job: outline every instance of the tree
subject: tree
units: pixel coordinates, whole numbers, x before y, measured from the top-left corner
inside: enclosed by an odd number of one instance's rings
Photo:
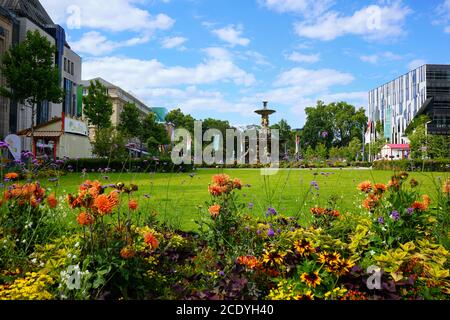
[[[120,116],[118,130],[126,136],[130,138],[139,138],[142,133],[142,125],[140,113],[138,107],[133,103],[126,103]]]
[[[125,146],[126,142],[126,137],[123,136],[119,131],[112,127],[107,128],[100,128],[96,133],[96,140],[92,143],[93,147],[93,153],[99,157],[104,157],[114,159],[122,159],[127,157],[128,151]]]
[[[349,161],[358,160],[358,158],[361,154],[362,150],[362,144],[360,140],[356,137],[354,137],[347,148],[348,148],[348,152],[349,154],[347,160]]]
[[[285,119],[281,119],[280,122],[272,126],[271,125],[271,129],[275,129],[279,130],[279,134],[280,144],[283,148],[282,150],[283,152],[287,151],[288,146],[290,145],[293,137],[291,133],[292,130],[288,123]]]
[[[158,123],[155,114],[149,113],[144,119],[142,123],[142,130],[141,139],[146,142],[148,147],[149,153],[155,155],[159,153],[159,146],[169,144],[170,140],[169,136],[164,124]]]
[[[167,123],[171,123],[177,128],[183,128],[187,130],[192,133],[194,132],[194,123],[195,119],[190,115],[186,115],[180,110],[182,109],[176,109],[171,111],[167,114],[165,119]]]
[[[89,124],[94,125],[97,131],[102,129],[111,127],[111,117],[113,113],[113,106],[111,101],[108,95],[108,91],[106,87],[102,85],[99,80],[95,80],[90,82],[87,96],[83,97],[84,109],[84,114],[88,120]]]
[[[46,37],[41,35],[37,30],[33,32],[28,31],[25,41],[14,46],[3,55],[0,69],[5,80],[5,86],[0,87],[0,94],[13,100],[24,103],[32,109],[31,136],[33,141],[37,105],[45,101],[56,103],[62,103],[63,91],[60,85],[60,71],[54,64],[56,51],[56,47],[50,43]]]

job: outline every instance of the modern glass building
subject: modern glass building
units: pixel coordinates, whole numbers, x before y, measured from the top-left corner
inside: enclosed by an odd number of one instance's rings
[[[431,134],[450,134],[450,65],[438,65],[426,64],[411,71],[406,74],[375,89],[369,91],[369,128],[366,137],[367,142],[377,139],[376,126],[377,121],[381,121],[384,129],[383,135],[390,143],[399,144],[408,143],[408,139],[403,135],[406,129],[415,117],[424,114],[428,115],[431,121],[428,125],[428,132]]]

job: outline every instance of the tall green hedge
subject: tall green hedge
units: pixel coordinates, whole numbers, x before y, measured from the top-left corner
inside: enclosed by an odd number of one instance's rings
[[[125,160],[111,160],[103,158],[94,158],[72,159],[66,161],[64,165],[66,169],[76,172],[80,172],[85,169],[88,171],[101,171],[130,172],[188,172],[192,170],[193,166],[184,164],[180,165],[174,165],[169,157],[165,158],[157,158],[159,159],[148,158]]]
[[[380,161],[375,161],[373,164],[373,170],[382,170],[413,171],[430,171],[443,172],[450,171],[450,159],[441,159],[439,160],[412,160]]]

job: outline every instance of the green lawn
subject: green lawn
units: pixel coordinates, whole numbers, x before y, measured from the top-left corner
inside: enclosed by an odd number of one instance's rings
[[[86,179],[98,180],[105,184],[121,182],[138,184],[139,190],[134,196],[139,199],[141,211],[146,212],[157,210],[159,218],[169,222],[172,226],[186,230],[193,230],[196,226],[194,220],[198,218],[200,214],[206,214],[205,202],[210,199],[207,187],[213,175],[224,172],[232,177],[240,178],[242,183],[251,185],[240,192],[240,198],[245,204],[254,203],[254,210],[247,210],[254,215],[264,216],[268,207],[274,207],[278,212],[287,216],[294,215],[298,212],[307,213],[309,208],[316,205],[326,206],[329,200],[333,198],[337,203],[338,209],[342,211],[360,210],[361,196],[356,188],[358,183],[365,180],[370,180],[381,183],[388,183],[392,172],[385,171],[324,169],[318,170],[280,170],[278,174],[268,177],[261,176],[260,170],[244,169],[203,169],[195,171],[195,176],[191,177],[189,173],[167,173],[155,174],[115,173],[107,174],[107,180],[105,174],[91,173],[83,177],[79,174],[70,174],[60,179],[57,189],[58,195],[76,192],[78,185]],[[439,177],[443,177],[446,173],[411,173],[412,177],[420,182],[419,188],[421,192],[429,194],[433,200],[436,190],[434,183]],[[317,181],[320,191],[316,190],[310,186],[312,180]],[[333,173],[327,176],[320,173]],[[52,183],[47,182],[47,186],[51,187]],[[143,196],[149,195],[150,199]]]

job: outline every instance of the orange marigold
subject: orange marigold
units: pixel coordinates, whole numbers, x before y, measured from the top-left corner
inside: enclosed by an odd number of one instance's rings
[[[50,208],[54,208],[56,207],[58,202],[54,193],[53,193],[49,195],[47,199],[47,202]]]
[[[100,215],[104,215],[111,214],[113,209],[114,205],[115,204],[111,203],[110,198],[106,195],[102,194],[104,195],[100,195],[96,198],[95,198],[93,206],[97,211]]]
[[[423,203],[418,201],[415,201],[412,205],[411,207],[415,210],[421,211],[425,211],[427,210],[427,206]]]
[[[129,209],[133,211],[137,210],[138,206],[138,202],[134,199],[133,199],[129,201],[128,205]]]
[[[121,257],[124,259],[129,259],[133,258],[136,254],[136,251],[132,248],[128,246],[126,247],[124,247],[120,252]]]
[[[242,265],[249,269],[255,269],[259,264],[259,262],[257,258],[253,256],[241,256],[237,258],[236,262],[238,265]]]
[[[364,208],[371,211],[377,206],[380,199],[379,197],[374,194],[370,194],[369,193],[368,198],[365,199],[362,204]]]
[[[17,179],[20,176],[16,173],[12,172],[11,173],[7,173],[5,176],[6,179],[13,180]]]
[[[442,188],[442,192],[448,194],[450,194],[450,179],[447,179],[444,183]]]
[[[216,185],[210,185],[209,187],[209,191],[211,195],[215,196],[219,196],[227,192],[227,188],[222,186]]]
[[[429,196],[427,195],[423,195],[423,202],[424,204],[427,208],[427,210],[430,204],[431,204],[431,200]]]
[[[36,197],[32,196],[34,197],[31,197],[30,201],[30,205],[35,208],[37,208],[39,206],[39,202],[37,201]]]
[[[374,192],[378,194],[382,194],[387,190],[387,186],[385,184],[377,183],[374,186]]]
[[[242,185],[241,181],[237,178],[236,177],[233,181],[233,188],[240,190],[242,189]]]
[[[226,186],[230,181],[230,177],[228,175],[224,174],[221,174],[213,176],[212,181],[213,183],[218,185],[219,186]]]
[[[79,214],[77,218],[77,221],[80,226],[89,226],[93,224],[95,220],[95,219],[92,215],[85,212],[83,212]]]
[[[367,193],[371,192],[372,188],[372,184],[371,181],[365,181],[361,183],[360,183],[357,188],[362,192]]]
[[[221,206],[217,204],[215,205],[214,205],[209,208],[209,212],[213,218],[217,218],[220,213],[221,207]]]
[[[156,238],[152,233],[147,233],[144,237],[144,242],[148,245],[154,250],[156,250],[157,249],[159,245],[159,241]]]

